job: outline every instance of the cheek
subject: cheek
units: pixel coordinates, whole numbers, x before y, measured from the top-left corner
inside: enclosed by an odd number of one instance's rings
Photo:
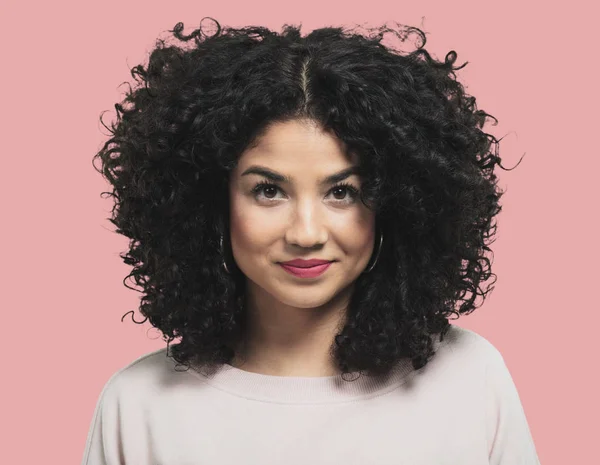
[[[245,242],[250,240],[252,236],[252,223],[250,220],[250,216],[246,213],[239,202],[232,201],[230,213],[230,228],[231,240],[236,243],[241,245],[243,247]]]
[[[259,249],[267,237],[266,231],[249,218],[241,218],[237,218],[237,219],[231,223],[231,239],[233,244],[236,248],[246,250]]]
[[[349,255],[354,255],[364,253],[369,254],[370,247],[374,241],[374,231],[375,225],[374,216],[368,213],[358,214],[354,217],[345,219],[345,221],[340,221],[332,226],[332,232],[334,232],[336,239]]]
[[[253,250],[259,250],[270,241],[269,225],[258,216],[256,210],[251,208],[247,205],[244,205],[244,199],[232,198],[230,213],[230,230],[232,246],[236,253],[243,254],[252,253]]]

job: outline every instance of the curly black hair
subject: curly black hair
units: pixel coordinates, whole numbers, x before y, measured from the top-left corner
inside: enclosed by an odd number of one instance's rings
[[[453,67],[457,54],[451,50],[441,63],[424,50],[426,36],[419,28],[379,26],[362,35],[351,29],[328,27],[314,30],[302,38],[299,27],[284,24],[281,35],[258,25],[236,29],[216,24],[216,33],[207,36],[201,27],[184,36],[181,21],[170,31],[180,42],[194,41],[194,46],[171,45],[158,38],[146,67],[139,65],[130,70],[138,85],[116,106],[117,120],[109,129],[112,136],[93,158],[101,158],[102,168],[95,168],[112,184],[113,192],[102,192],[115,198],[111,221],[131,241],[128,252],[119,256],[134,269],[122,282],[132,277],[142,289],[140,312],[163,336],[167,344],[180,337],[169,353],[178,364],[212,369],[233,360],[246,326],[243,297],[246,279],[238,268],[229,275],[223,268],[224,253],[233,264],[231,253],[220,250],[220,236],[228,237],[228,175],[242,152],[255,143],[271,123],[307,118],[334,132],[359,157],[364,179],[361,200],[376,212],[376,228],[386,238],[374,271],[357,278],[342,331],[336,335],[330,351],[343,375],[356,371],[368,376],[387,373],[400,359],[408,357],[416,370],[426,365],[434,354],[433,335],[442,339],[450,327],[449,316],[472,313],[478,293],[484,298],[493,288],[482,289],[480,285],[493,276],[490,259],[485,256],[497,228],[493,220],[502,208],[494,168],[500,165],[498,139],[482,131],[486,117],[497,119],[476,107],[475,98],[467,94],[453,72],[465,66]],[[421,41],[410,54],[380,43],[388,31],[404,41],[413,34]]]

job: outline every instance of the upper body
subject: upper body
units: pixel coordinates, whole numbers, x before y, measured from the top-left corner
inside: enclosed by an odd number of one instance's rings
[[[487,116],[455,79],[455,51],[439,62],[422,48],[426,34],[411,26],[400,33],[421,35],[422,45],[408,55],[384,46],[381,34],[360,38],[339,28],[321,28],[302,38],[299,28],[287,26],[281,35],[260,27],[222,30],[208,37],[201,29],[182,36],[182,22],[172,32],[181,41],[195,40],[196,47],[159,46],[145,66],[132,69],[138,85],[117,108],[119,116],[111,137],[97,154],[116,201],[111,221],[130,241],[130,251],[123,256],[143,294],[140,311],[168,342],[181,338],[178,344],[147,354],[116,373],[107,383],[98,402],[85,451],[84,465],[287,464],[468,464],[536,465],[538,461],[517,391],[501,355],[489,342],[472,332],[447,325],[454,316],[471,313],[492,288],[482,285],[492,276],[488,256],[501,194],[493,168],[501,166],[495,137],[481,131]],[[201,366],[228,362],[209,377],[187,364],[194,359]],[[437,354],[425,364],[431,353],[430,336],[446,334]],[[346,382],[346,373],[380,373]]]
[[[339,376],[319,377],[271,376],[242,370],[228,364],[210,377],[191,368],[187,371],[174,370],[176,363],[161,349],[144,355],[115,373],[107,382],[98,400],[87,439],[82,465],[139,465],[312,464],[383,464],[537,465],[539,461],[518,392],[501,354],[488,340],[473,331],[453,325],[441,342],[434,339],[436,354],[425,367],[415,371],[409,362],[399,364],[387,379],[362,377],[348,383]]]

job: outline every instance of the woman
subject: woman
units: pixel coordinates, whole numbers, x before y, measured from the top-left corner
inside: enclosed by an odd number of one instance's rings
[[[381,44],[386,27],[367,37],[338,28],[319,29],[302,38],[298,27],[285,26],[281,35],[260,27],[218,29],[212,36],[203,36],[201,28],[185,37],[181,22],[172,31],[179,40],[196,42],[190,49],[158,42],[146,68],[137,65],[131,73],[140,83],[117,108],[118,118],[110,138],[97,155],[116,201],[111,220],[132,243],[124,258],[143,293],[140,311],[164,336],[168,347],[142,356],[113,375],[104,387],[97,404],[85,447],[83,465],[230,464],[538,464],[538,459],[518,393],[499,351],[482,336],[449,323],[450,316],[472,313],[482,283],[493,275],[486,253],[501,206],[494,170],[501,160],[489,150],[499,142],[481,130],[487,116],[454,78],[455,52],[439,63],[424,50],[425,36],[419,29],[405,28],[399,38],[415,33],[423,43],[408,55]]]

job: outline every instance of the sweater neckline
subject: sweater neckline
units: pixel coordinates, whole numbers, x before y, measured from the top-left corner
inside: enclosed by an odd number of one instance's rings
[[[334,403],[354,401],[382,395],[400,386],[415,372],[410,359],[404,358],[392,368],[387,375],[375,376],[369,376],[355,372],[349,374],[319,377],[277,376],[246,371],[228,364],[224,364],[208,375],[192,366],[189,371],[212,387],[238,397],[258,401],[273,403],[293,404],[306,403]],[[449,341],[448,334],[441,343],[438,336],[432,338],[435,351]]]

